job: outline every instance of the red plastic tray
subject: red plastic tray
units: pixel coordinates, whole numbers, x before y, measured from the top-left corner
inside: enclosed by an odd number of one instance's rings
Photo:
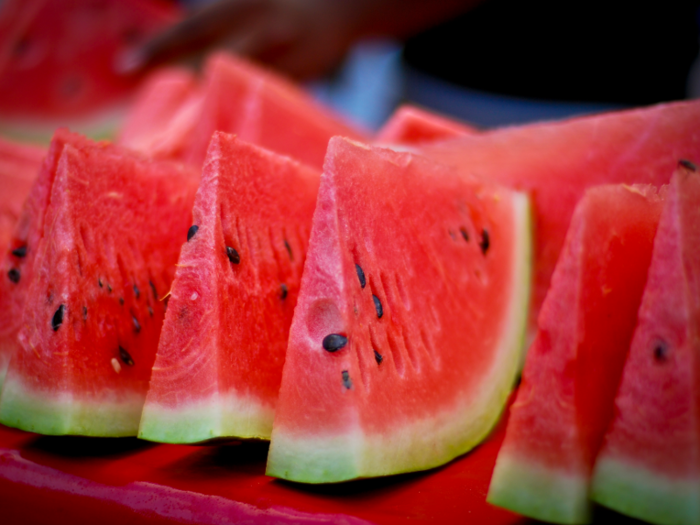
[[[192,446],[153,444],[132,438],[110,439],[40,436],[0,426],[0,522],[4,525],[38,523],[95,523],[99,524],[180,523],[220,524],[237,523],[361,524],[458,523],[512,524],[526,521],[522,517],[490,505],[485,500],[491,474],[503,435],[503,421],[489,440],[468,454],[441,468],[426,472],[322,486],[311,486],[275,480],[264,475],[267,444],[251,442],[224,445]]]

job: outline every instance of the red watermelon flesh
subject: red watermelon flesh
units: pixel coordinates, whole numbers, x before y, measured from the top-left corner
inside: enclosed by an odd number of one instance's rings
[[[7,31],[0,32],[0,116],[5,128],[16,133],[51,133],[58,125],[79,124],[90,127],[107,125],[116,104],[124,101],[140,81],[139,76],[125,76],[115,72],[115,62],[119,54],[177,19],[180,14],[174,3],[158,0],[6,0],[0,11],[0,27],[10,27]]]
[[[16,223],[20,215],[22,206],[39,171],[44,156],[47,151],[43,148],[9,141],[0,137],[0,257],[5,255],[8,250],[10,239]],[[2,285],[0,285],[0,293],[2,293]]]
[[[272,434],[267,470],[269,475],[303,482],[332,482],[425,469],[445,463],[479,443],[496,423],[516,377],[524,335],[529,285],[529,210],[525,195],[482,182],[468,181],[449,169],[417,156],[371,147],[337,137],[330,141],[311,232],[309,249],[292,326]]]
[[[17,236],[25,235],[27,252],[19,289],[14,293],[11,315],[18,316],[18,302],[23,303],[16,350],[7,372],[0,400],[0,423],[42,433],[119,436],[136,434],[166,305],[159,300],[171,284],[179,249],[191,220],[191,210],[197,183],[196,176],[174,164],[152,162],[106,144],[94,143],[64,133],[54,141],[43,171],[30,197],[28,231],[21,227]]]
[[[668,524],[700,522],[700,429],[698,422],[700,399],[695,381],[700,371],[700,176],[692,164],[682,163],[672,179],[657,233],[647,283],[638,316],[638,322],[615,403],[615,416],[596,462],[591,494],[594,500],[621,512],[653,523]]]
[[[634,328],[650,261],[654,237],[663,204],[663,193],[650,186],[606,185],[588,190],[574,212],[564,248],[552,279],[552,285],[540,314],[537,336],[528,353],[521,385],[511,409],[506,436],[497,460],[488,495],[489,502],[538,519],[563,523],[585,523],[589,518],[588,490],[594,459],[613,414],[613,402]]]
[[[298,293],[319,183],[320,173],[293,160],[246,143],[228,134],[218,132],[213,135],[193,213],[193,223],[198,228],[182,249],[169,301],[169,306],[140,426],[139,437],[155,441],[178,442],[195,442],[224,437],[269,439],[281,377],[289,330]]]
[[[419,145],[462,136],[478,133],[476,128],[469,125],[415,106],[406,104],[397,109],[377,133],[375,137],[375,143],[386,144]]]
[[[117,140],[118,144],[143,153],[156,158],[177,158],[183,155],[182,150],[199,117],[203,95],[195,74],[187,68],[160,68],[147,78],[137,93],[134,101],[130,108]]]
[[[645,183],[659,185],[667,183],[680,157],[700,163],[700,101],[688,101],[548,123],[542,123],[502,129],[464,137],[421,148],[425,153],[443,162],[456,166],[469,174],[483,177],[531,193],[535,216],[535,279],[530,319],[530,335],[534,337],[538,313],[549,288],[550,280],[563,245],[570,219],[576,204],[588,187],[608,183]]]
[[[318,104],[298,87],[275,74],[229,54],[217,53],[209,58],[205,70],[203,105],[194,131],[186,147],[184,159],[196,166],[202,166],[212,134],[217,130],[238,135],[243,140],[292,157],[311,166],[321,169],[329,139],[336,134],[361,139],[362,134],[343,122],[326,108]]]

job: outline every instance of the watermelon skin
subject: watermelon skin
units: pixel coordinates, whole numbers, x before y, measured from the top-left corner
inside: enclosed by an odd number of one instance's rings
[[[670,184],[665,207],[659,223],[646,287],[639,311],[638,320],[615,404],[615,417],[607,433],[604,445],[596,461],[592,485],[592,498],[602,504],[629,515],[658,524],[692,524],[700,522],[700,430],[698,426],[698,389],[694,382],[700,361],[700,219],[700,175],[681,164]]]
[[[442,140],[471,135],[478,133],[478,129],[472,126],[418,107],[408,104],[404,104],[397,109],[377,133],[374,140],[379,144],[396,144],[417,146]]]
[[[230,54],[219,52],[210,56],[205,67],[205,77],[203,83],[204,99],[196,127],[185,149],[183,159],[196,166],[202,166],[213,131],[217,130],[235,134],[243,140],[291,157],[318,169],[322,168],[328,142],[332,136],[341,135],[361,140],[365,138],[362,133],[343,122],[326,108],[320,105],[295,85],[283,78]]]
[[[270,438],[291,321],[298,294],[320,179],[320,173],[293,160],[246,143],[228,134],[217,132],[213,135],[193,213],[193,223],[199,227],[195,235],[183,246],[170,296],[169,306],[139,430],[139,438],[163,442],[188,443],[226,437],[266,439]],[[235,250],[238,262],[227,254],[227,246]]]
[[[33,182],[37,175],[46,152],[45,148],[13,142],[0,137],[0,254],[4,255],[8,249],[13,230],[21,213],[22,206],[29,193]]]
[[[28,273],[17,351],[12,357],[0,399],[0,423],[39,433],[117,436],[136,434],[166,306],[159,298],[170,286],[179,249],[191,220],[191,210],[197,185],[196,175],[173,164],[151,162],[108,145],[73,139],[68,135],[55,163],[53,177],[47,174],[38,183],[50,196],[45,208],[41,233],[32,232],[31,256],[25,257],[33,269]]]
[[[310,483],[332,482],[432,468],[446,462],[472,448],[487,435],[499,417],[516,377],[522,347],[529,292],[529,210],[526,196],[480,182],[467,181],[450,170],[414,155],[370,147],[338,137],[330,140],[297,307],[292,324],[268,459],[267,475]],[[334,352],[325,351],[323,341],[330,333],[347,336],[347,345]],[[361,283],[356,265],[363,269],[365,287]],[[378,317],[377,300],[383,313]]]
[[[156,0],[5,0],[0,11],[0,32],[0,129],[17,137],[48,140],[58,126],[69,126],[94,136],[103,136],[113,133],[127,99],[142,78],[137,75],[121,75],[114,69],[118,55],[180,18],[180,12],[174,3]]]
[[[588,491],[595,457],[613,413],[613,403],[637,317],[637,311],[646,279],[655,234],[663,203],[663,193],[650,186],[607,185],[588,190],[574,212],[566,242],[552,280],[552,286],[540,314],[538,334],[528,352],[521,384],[511,410],[506,434],[492,477],[487,500],[491,503],[540,520],[562,523],[586,523],[590,518]]]
[[[638,183],[660,185],[668,183],[679,157],[700,163],[700,101],[688,101],[558,121],[506,128],[420,147],[423,152],[439,161],[455,166],[469,174],[479,176],[529,193],[533,201],[535,228],[535,277],[529,325],[530,339],[536,334],[538,314],[549,288],[551,278],[564,242],[573,211],[587,188],[606,183]]]

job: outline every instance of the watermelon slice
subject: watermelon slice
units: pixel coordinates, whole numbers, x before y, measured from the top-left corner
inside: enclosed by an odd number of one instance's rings
[[[685,158],[700,164],[700,101],[688,101],[548,123],[528,125],[487,132],[422,147],[424,152],[440,161],[456,166],[467,173],[483,177],[530,193],[533,200],[535,219],[535,279],[529,327],[531,339],[536,332],[538,312],[549,288],[550,280],[564,242],[573,210],[587,187],[607,183],[644,183],[658,185],[668,183],[678,158]]]
[[[615,416],[596,463],[591,496],[596,501],[626,514],[658,524],[700,523],[700,431],[698,425],[699,396],[695,381],[700,360],[700,176],[693,164],[682,162],[671,183],[655,241],[648,280],[639,312],[639,318],[615,403]]]
[[[478,130],[472,126],[412,105],[406,104],[398,108],[376,134],[375,142],[381,144],[419,145],[457,137],[476,134]]]
[[[13,300],[24,304],[16,351],[12,357],[0,398],[0,423],[45,434],[75,434],[115,436],[136,434],[166,305],[158,300],[171,284],[180,245],[190,223],[197,178],[174,164],[151,162],[109,145],[93,143],[61,132],[55,141],[26,208],[29,220],[18,227],[17,241],[26,238],[23,271],[18,283],[24,286],[13,294]],[[17,305],[13,303],[8,314],[18,315]]]
[[[176,442],[195,442],[224,437],[269,439],[281,376],[290,325],[298,293],[321,173],[296,162],[217,131],[213,136],[194,209],[192,237],[183,247],[171,292],[169,306],[140,426],[139,437],[155,441]]]
[[[20,215],[22,206],[39,171],[44,156],[46,152],[44,148],[12,142],[0,137],[0,256],[4,255],[7,251],[12,233]],[[0,293],[2,293],[2,286],[0,286]]]
[[[202,94],[195,74],[188,69],[172,67],[158,69],[149,76],[139,90],[123,124],[116,142],[121,145],[156,158],[179,158],[183,153],[182,149],[188,139],[188,135],[194,130],[201,108]]]
[[[496,424],[516,377],[522,347],[529,292],[529,206],[525,195],[458,176],[455,172],[414,155],[370,147],[338,137],[330,140],[297,307],[295,311],[272,434],[267,471],[269,475],[304,482],[330,482],[432,468],[448,461],[478,444]]]
[[[18,136],[49,139],[58,126],[67,126],[96,135],[105,135],[113,129],[127,97],[138,84],[140,77],[119,75],[113,68],[118,54],[180,18],[175,3],[159,0],[5,0],[0,7],[0,130]]]
[[[326,108],[318,104],[294,84],[251,63],[227,53],[219,52],[210,56],[205,66],[204,79],[197,93],[188,98],[182,109],[172,113],[176,124],[163,122],[156,132],[174,156],[201,168],[213,132],[218,130],[237,135],[243,140],[294,158],[321,170],[329,138],[337,134],[362,139],[362,134],[343,122]],[[130,122],[147,120],[139,113],[151,111],[147,106],[137,106],[129,117]],[[153,153],[149,148],[139,148],[149,155]]]
[[[538,519],[562,523],[586,523],[589,519],[588,489],[594,459],[613,414],[613,402],[637,317],[637,311],[646,279],[654,238],[664,198],[651,186],[607,185],[588,190],[574,212],[566,242],[552,280],[552,286],[541,311],[537,336],[528,353],[521,385],[511,410],[505,439],[498,457],[488,493],[489,502]]]

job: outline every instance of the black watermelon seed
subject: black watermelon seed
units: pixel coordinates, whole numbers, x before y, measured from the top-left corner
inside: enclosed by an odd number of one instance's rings
[[[383,356],[378,352],[375,350],[374,349],[374,354],[377,364],[381,364],[383,360]]]
[[[139,299],[140,297],[140,291],[136,284],[134,284],[133,287],[134,294],[136,299]]]
[[[107,284],[107,289],[109,294],[110,293],[112,292],[112,288],[111,285]]]
[[[234,248],[227,246],[226,248],[227,256],[230,262],[234,264],[239,264],[240,262],[240,256],[238,252]]]
[[[86,306],[84,306],[82,310],[83,312],[83,319],[86,320],[87,318],[88,310]]]
[[[192,225],[188,230],[187,235],[187,239],[188,243],[190,241],[192,237],[194,237],[197,232],[199,228],[197,225]]]
[[[288,294],[288,286],[287,288],[286,284],[282,283],[280,287],[280,295],[281,299],[285,300]]]
[[[284,245],[286,249],[291,260],[293,260],[293,253],[291,247],[289,243],[285,238],[284,241]]]
[[[99,277],[98,280],[98,284],[100,288],[103,288],[103,283],[101,279]]]
[[[479,244],[481,250],[484,255],[486,254],[490,246],[490,238],[488,232],[484,229],[482,229],[482,238],[480,243]]]
[[[372,295],[373,300],[376,312],[378,318],[382,318],[383,314],[383,308],[379,298],[375,295]]]
[[[152,291],[153,296],[155,300],[158,300],[158,294],[155,286],[153,282],[149,280],[149,285]]]
[[[124,363],[125,364],[129,366],[133,366],[134,365],[134,361],[130,355],[123,347],[119,346],[118,348],[119,352],[119,355],[121,359]]]
[[[12,255],[19,258],[23,258],[26,256],[27,252],[27,246],[25,245],[12,250]]]
[[[139,322],[136,317],[132,314],[132,318],[134,330],[137,333],[139,333],[141,329],[141,326]]]
[[[325,350],[329,352],[335,352],[341,349],[347,345],[348,341],[347,337],[340,334],[329,334],[322,340],[322,345]]]
[[[121,296],[119,299],[120,305],[124,306],[122,305],[124,305],[124,300]]]
[[[364,272],[361,267],[357,264],[355,264],[356,272],[362,289],[364,289],[366,285],[366,278]]]
[[[681,166],[692,171],[698,171],[698,167],[692,162],[686,159],[680,159],[678,163]]]
[[[466,242],[469,242],[469,236],[467,231],[466,228],[462,227],[460,228],[460,232],[463,238]]]
[[[151,306],[148,306],[148,311],[150,317],[151,315],[151,318],[154,314],[153,310]]]
[[[8,278],[14,283],[18,283],[20,279],[20,271],[17,269],[13,268],[8,271]]]
[[[654,355],[654,359],[660,363],[665,362],[669,359],[670,350],[668,346],[665,342],[661,341],[657,341],[654,345],[653,353]]]
[[[343,386],[348,389],[352,388],[352,382],[350,378],[349,373],[346,369],[342,371],[342,376]]]
[[[63,321],[65,306],[64,304],[61,304],[54,314],[51,323],[53,331],[57,331],[61,325]]]

